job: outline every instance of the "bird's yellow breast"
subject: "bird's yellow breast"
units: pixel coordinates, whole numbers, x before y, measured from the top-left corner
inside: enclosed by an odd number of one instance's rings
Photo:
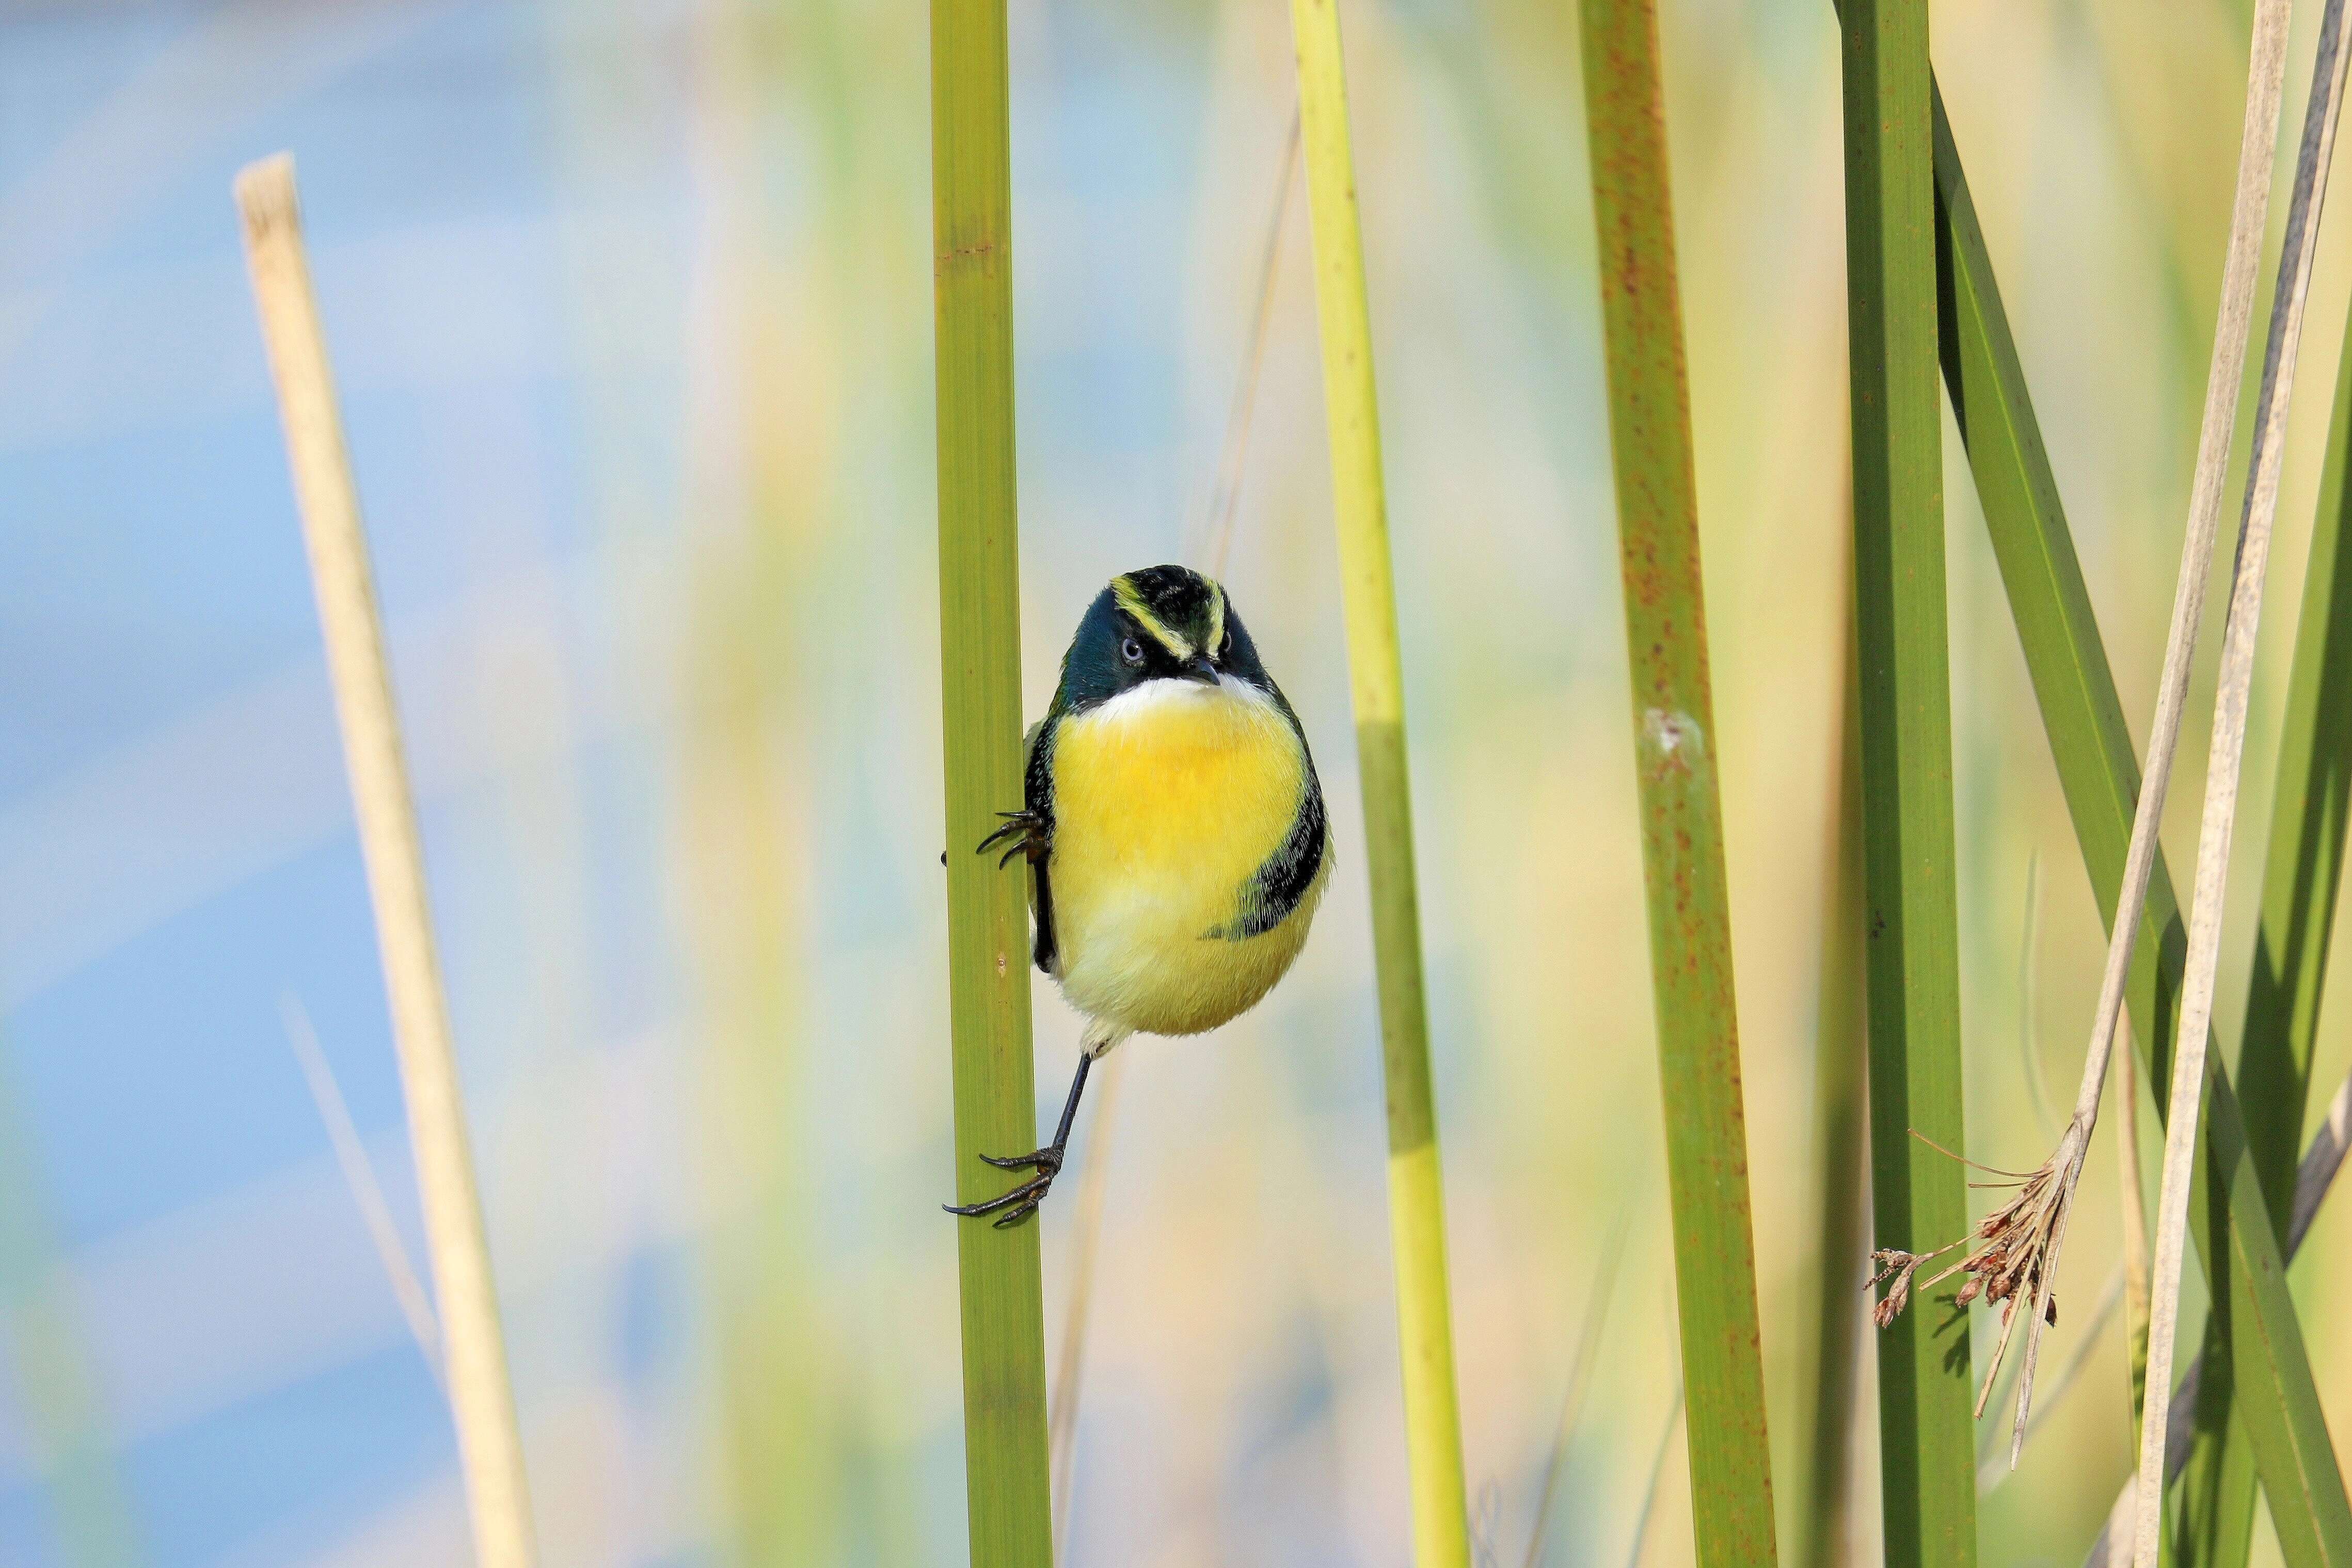
[[[1220,934],[1237,921],[1250,881],[1291,833],[1308,778],[1305,750],[1286,719],[1263,695],[1236,682],[1216,687],[1172,680],[1153,682],[1059,725],[1054,741],[1054,837],[1050,867],[1062,985],[1079,1010],[1123,1029],[1165,1035],[1213,1030],[1255,1003],[1288,967],[1303,939],[1320,883],[1286,921],[1262,935],[1238,939]]]

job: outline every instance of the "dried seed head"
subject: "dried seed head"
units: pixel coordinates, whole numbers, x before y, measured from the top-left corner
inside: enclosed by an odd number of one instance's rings
[[[1878,1267],[1871,1284],[1887,1283],[1887,1290],[1873,1312],[1874,1320],[1884,1329],[1909,1305],[1916,1270],[1932,1257],[1972,1242],[1974,1249],[1926,1282],[1929,1288],[1956,1272],[1968,1276],[1954,1295],[1963,1308],[1979,1301],[2003,1303],[2002,1332],[1994,1352],[1979,1402],[1989,1396],[2009,1347],[2009,1329],[2021,1302],[2031,1302],[2039,1295],[2053,1260],[2052,1253],[2073,1188],[2066,1178],[2071,1155],[2080,1152],[2071,1135],[2045,1165],[2031,1173],[1994,1173],[2014,1177],[2015,1196],[1969,1228],[1960,1239],[1927,1255],[1889,1249],[1872,1254]],[[2055,1324],[2055,1297],[2048,1297],[2041,1304],[2045,1322]],[[2021,1413],[2031,1393],[2030,1385],[2020,1388]]]

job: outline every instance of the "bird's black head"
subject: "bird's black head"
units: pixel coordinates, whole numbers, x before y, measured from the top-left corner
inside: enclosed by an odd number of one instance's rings
[[[1184,566],[1164,565],[1131,571],[1112,580],[1088,608],[1063,663],[1062,700],[1069,711],[1083,711],[1151,680],[1183,680],[1214,686],[1227,674],[1270,692],[1273,688],[1250,639],[1219,584]]]

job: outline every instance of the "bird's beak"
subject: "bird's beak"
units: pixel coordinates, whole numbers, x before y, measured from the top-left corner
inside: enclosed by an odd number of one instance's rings
[[[1183,666],[1182,678],[1214,687],[1220,684],[1220,674],[1204,655],[1195,657]]]

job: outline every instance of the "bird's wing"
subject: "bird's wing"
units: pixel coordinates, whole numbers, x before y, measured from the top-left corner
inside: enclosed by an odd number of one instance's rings
[[[1327,817],[1319,784],[1302,724],[1269,678],[1266,684],[1277,709],[1287,723],[1298,747],[1303,773],[1299,803],[1289,831],[1276,851],[1258,869],[1241,891],[1241,916],[1213,934],[1238,940],[1269,932],[1291,916],[1320,879],[1330,853]]]
[[[1255,873],[1241,893],[1241,916],[1214,934],[1236,940],[1257,936],[1280,925],[1296,912],[1320,878],[1329,853],[1327,820],[1318,783],[1310,770],[1306,779],[1298,810],[1286,840]]]
[[[1031,857],[1031,902],[1034,931],[1033,958],[1039,971],[1054,976],[1058,954],[1054,919],[1049,865],[1053,817],[1051,746],[1052,728],[1058,721],[1058,708],[1031,727],[1024,739],[1028,758],[1024,778],[1024,807],[1037,825],[1032,831],[1045,837],[1046,852]]]

